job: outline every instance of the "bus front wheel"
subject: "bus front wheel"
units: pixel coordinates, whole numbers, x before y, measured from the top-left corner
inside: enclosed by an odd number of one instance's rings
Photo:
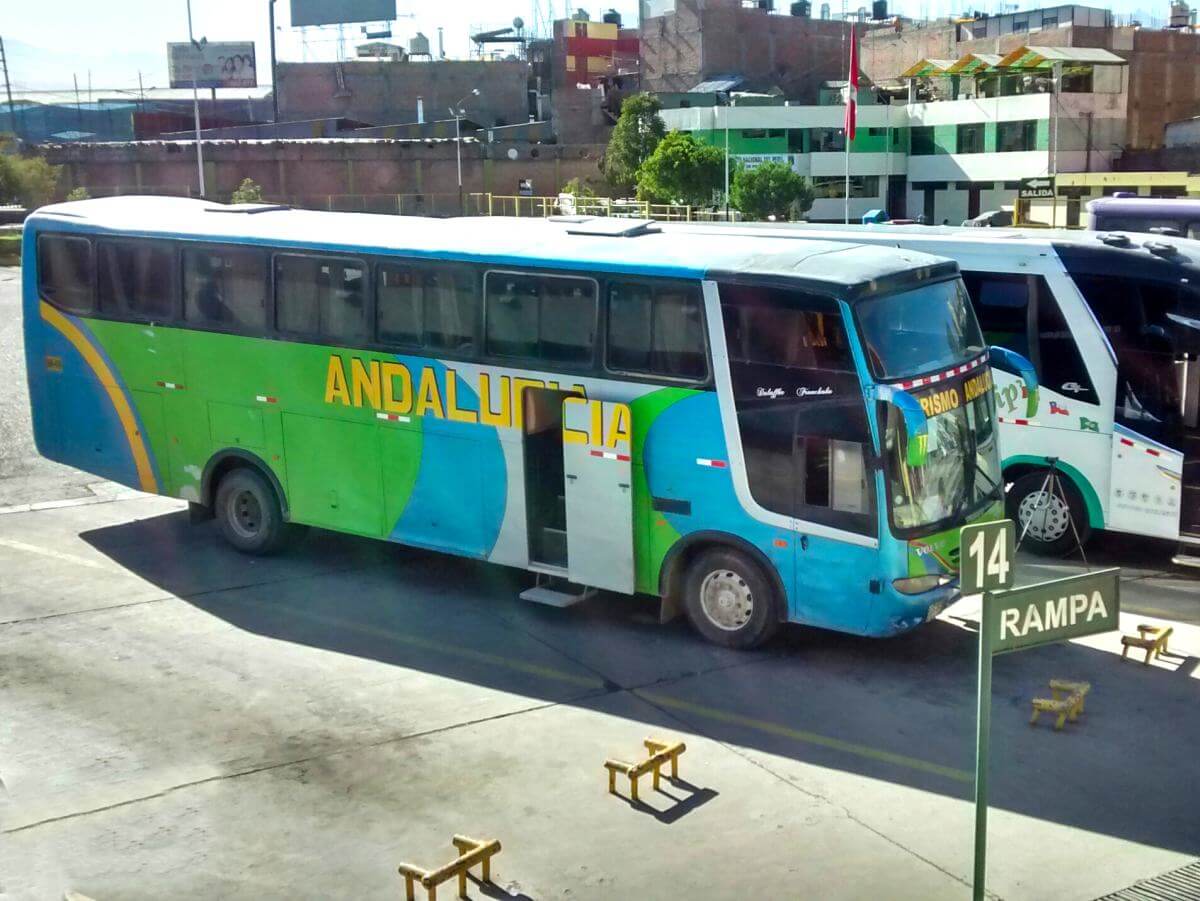
[[[1077,548],[1076,531],[1079,543],[1086,543],[1090,533],[1090,526],[1082,497],[1071,482],[1059,473],[1057,480],[1057,490],[1051,491],[1045,490],[1047,470],[1038,470],[1023,475],[1015,481],[1007,495],[1007,514],[1016,524],[1017,535],[1025,534],[1022,547],[1040,555],[1058,557],[1071,553]]]
[[[221,533],[228,543],[242,553],[253,555],[269,555],[282,550],[297,528],[284,520],[279,500],[269,482],[262,475],[249,468],[241,467],[231,471],[222,478],[217,489],[215,501],[215,512]]]
[[[688,567],[684,583],[684,600],[689,619],[696,630],[710,642],[738,649],[751,649],[767,641],[779,628],[778,602],[774,588],[759,566],[742,553],[728,548],[715,548],[702,552]]]

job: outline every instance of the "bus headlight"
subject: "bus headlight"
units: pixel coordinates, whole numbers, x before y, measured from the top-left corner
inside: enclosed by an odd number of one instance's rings
[[[947,585],[954,581],[954,577],[946,574],[929,574],[920,576],[896,579],[892,582],[893,587],[899,592],[906,595],[917,595]]]

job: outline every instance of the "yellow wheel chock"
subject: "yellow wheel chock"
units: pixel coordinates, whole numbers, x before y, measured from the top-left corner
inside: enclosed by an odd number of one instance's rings
[[[1122,645],[1122,658],[1126,659],[1130,647],[1145,651],[1144,664],[1149,664],[1153,655],[1154,659],[1161,658],[1163,653],[1170,653],[1168,647],[1168,640],[1173,631],[1173,627],[1160,627],[1143,624],[1137,626],[1138,636],[1123,635],[1121,639]]]
[[[417,881],[427,890],[428,901],[436,901],[437,886],[454,876],[458,876],[458,897],[467,898],[467,873],[470,867],[477,863],[481,864],[481,882],[490,882],[490,865],[492,856],[500,852],[502,846],[498,840],[479,840],[456,834],[451,841],[460,855],[455,860],[433,871],[427,871],[412,864],[400,863],[399,872],[405,879],[406,901],[414,901],[414,886]]]
[[[1084,711],[1084,701],[1091,688],[1090,683],[1053,679],[1049,683],[1053,698],[1033,698],[1030,725],[1035,725],[1042,712],[1055,714],[1057,718],[1054,727],[1056,731],[1061,730],[1068,719],[1074,723]]]
[[[608,789],[610,794],[616,794],[616,773],[623,773],[629,777],[631,788],[631,800],[638,801],[638,778],[648,772],[652,772],[652,788],[657,791],[660,785],[661,767],[670,762],[672,780],[678,778],[678,758],[686,749],[684,742],[668,743],[654,739],[645,739],[644,745],[649,755],[645,760],[635,764],[617,760],[606,760],[604,765],[608,772]]]

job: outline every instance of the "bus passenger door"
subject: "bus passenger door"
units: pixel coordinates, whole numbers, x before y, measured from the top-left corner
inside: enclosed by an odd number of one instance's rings
[[[568,395],[563,401],[562,422],[568,577],[572,582],[629,594],[634,592],[631,450],[631,419],[629,406]]]

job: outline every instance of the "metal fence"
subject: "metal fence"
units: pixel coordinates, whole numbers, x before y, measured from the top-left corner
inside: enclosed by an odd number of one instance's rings
[[[473,216],[492,216],[541,218],[558,215],[581,215],[647,219],[682,222],[719,221],[737,221],[740,217],[737,211],[695,207],[677,204],[656,204],[638,200],[601,197],[577,198],[570,195],[546,196],[519,196],[477,192],[460,196],[456,193],[397,194],[313,194],[283,195],[263,194],[264,202],[282,204],[301,209],[432,217]],[[198,196],[190,186],[124,186],[86,187],[92,197],[146,194],[192,197]]]

